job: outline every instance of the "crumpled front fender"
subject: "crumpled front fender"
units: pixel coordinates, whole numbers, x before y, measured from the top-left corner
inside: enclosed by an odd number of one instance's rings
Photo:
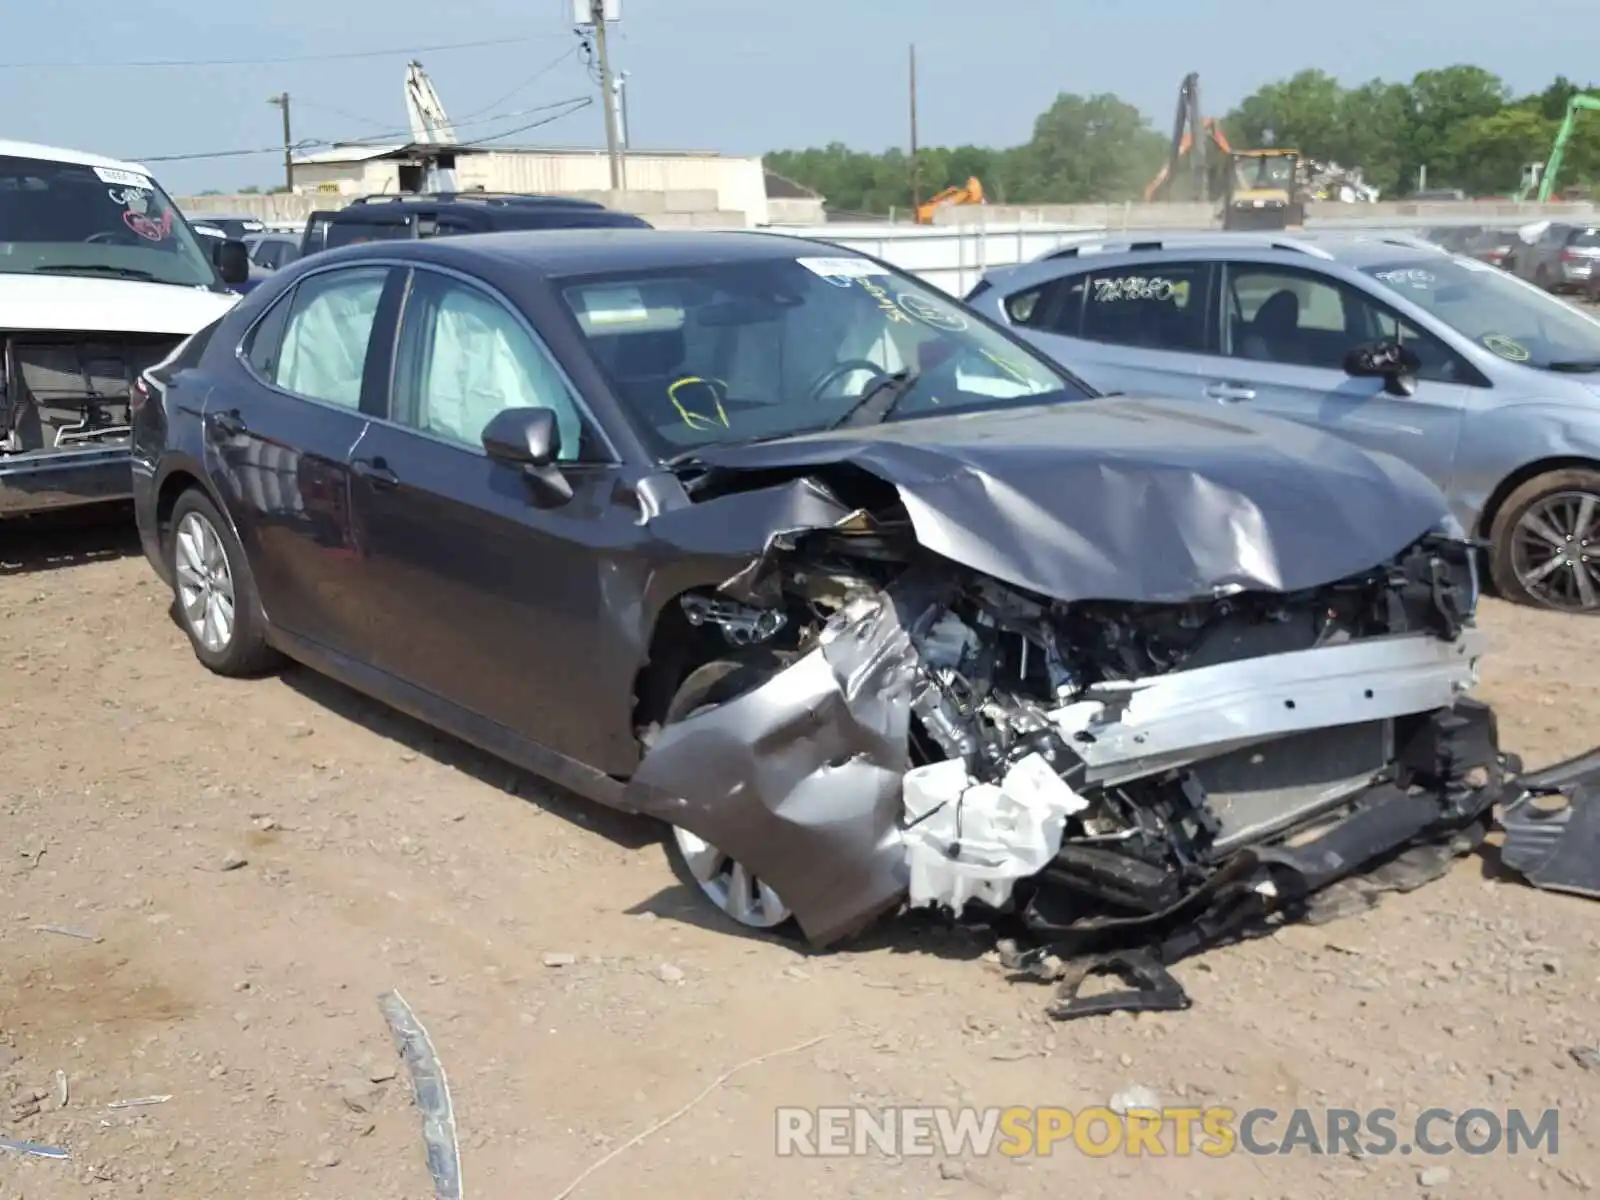
[[[777,891],[812,943],[821,947],[856,931],[900,902],[908,882],[900,829],[903,777],[908,767],[910,706],[918,659],[908,631],[929,607],[927,590],[901,589],[853,599],[826,624],[816,648],[754,690],[730,702],[664,728],[628,785],[626,799],[632,807],[688,830],[723,850]]]

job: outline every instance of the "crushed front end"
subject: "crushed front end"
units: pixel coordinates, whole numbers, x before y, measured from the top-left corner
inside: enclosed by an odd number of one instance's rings
[[[826,945],[897,905],[938,910],[1009,933],[1003,956],[1019,971],[1067,981],[1055,1013],[1063,1017],[1114,1007],[1180,1007],[1188,1003],[1163,967],[1183,955],[1309,915],[1319,902],[1423,883],[1481,840],[1506,775],[1492,712],[1466,696],[1478,677],[1478,550],[1449,534],[1429,533],[1393,559],[1353,577],[1295,593],[1234,592],[1180,604],[1049,600],[932,555],[853,514],[829,531],[791,537],[738,582],[740,599],[699,614],[726,623],[730,644],[787,643],[792,664],[749,693],[661,732],[631,785],[637,804],[725,849],[782,894],[812,942]],[[1104,969],[1136,980],[1133,992],[1109,999],[1077,1000],[1082,976]]]
[[[131,399],[139,373],[165,359],[183,338],[165,334],[26,331],[0,336],[0,516],[82,504],[127,499],[131,493],[129,448]]]

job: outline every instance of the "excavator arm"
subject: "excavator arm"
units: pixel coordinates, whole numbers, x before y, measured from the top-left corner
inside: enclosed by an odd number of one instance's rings
[[[975,177],[971,177],[964,184],[947,188],[935,195],[925,202],[916,207],[916,222],[920,224],[932,224],[936,209],[947,204],[985,204],[985,194],[981,182]]]
[[[1181,163],[1188,157],[1194,184],[1195,200],[1209,202],[1211,174],[1208,149],[1213,143],[1225,158],[1231,156],[1231,147],[1218,122],[1201,116],[1198,73],[1190,73],[1181,83],[1170,151],[1167,162],[1146,187],[1143,198],[1147,203],[1159,199],[1176,178]]]
[[[1600,112],[1600,96],[1585,94],[1576,94],[1570,98],[1563,120],[1559,128],[1540,180],[1538,198],[1540,203],[1549,202],[1554,194],[1556,181],[1564,160],[1566,148],[1575,130],[1578,114],[1584,111]]]

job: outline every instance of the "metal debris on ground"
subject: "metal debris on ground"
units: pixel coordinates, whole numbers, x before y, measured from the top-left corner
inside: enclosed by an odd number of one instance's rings
[[[166,1103],[174,1097],[170,1094],[165,1094],[120,1100],[109,1102],[105,1107],[116,1110],[150,1106]]]
[[[53,934],[99,943],[103,940],[100,936],[92,932],[54,925],[36,925],[32,927],[34,932]]]
[[[1600,899],[1600,752],[1592,752],[1521,778],[1522,794],[1507,807],[1499,823],[1506,837],[1500,855],[1505,866],[1523,876],[1534,887]]]
[[[26,1156],[56,1159],[67,1159],[71,1156],[66,1149],[52,1146],[0,1137],[0,1151],[8,1151]]]
[[[70,1096],[68,1077],[65,1071],[58,1069],[55,1073],[57,1107],[62,1110],[68,1106]]]
[[[443,1067],[436,1055],[428,1034],[408,1004],[398,992],[391,991],[379,997],[379,1003],[397,1048],[410,1072],[415,1103],[422,1116],[426,1159],[434,1183],[436,1200],[461,1200],[463,1192],[459,1145],[453,1108]]]

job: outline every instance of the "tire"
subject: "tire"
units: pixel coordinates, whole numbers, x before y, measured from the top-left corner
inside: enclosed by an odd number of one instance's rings
[[[714,847],[685,830],[669,826],[664,841],[669,864],[681,882],[693,888],[734,927],[750,933],[776,935],[791,939],[799,937],[798,924],[779,896]],[[663,717],[663,727],[735,699],[766,682],[794,660],[792,656],[770,651],[754,650],[736,657],[714,660],[691,672],[677,689]],[[735,899],[741,894],[746,898],[742,904]]]
[[[216,674],[228,677],[253,677],[267,672],[280,663],[278,654],[267,644],[265,617],[247,557],[227,521],[203,492],[192,488],[181,495],[173,509],[166,549],[174,590],[174,612],[200,662]],[[232,612],[225,629],[218,619],[228,608]],[[232,603],[207,603],[213,599]]]
[[[1512,602],[1560,611],[1600,613],[1600,469],[1573,468],[1549,472],[1525,482],[1511,493],[1497,511],[1490,530],[1492,582],[1500,596]],[[1558,553],[1555,544],[1521,528],[1527,517],[1544,516],[1540,524],[1559,535],[1573,534],[1564,552]],[[1580,515],[1585,497],[1594,501],[1587,529],[1578,529],[1561,514]],[[1587,588],[1580,582],[1580,571],[1587,572]],[[1536,579],[1529,577],[1542,569],[1545,573]],[[1549,552],[1541,556],[1539,551],[1546,546]],[[1550,567],[1556,557],[1564,560]]]

